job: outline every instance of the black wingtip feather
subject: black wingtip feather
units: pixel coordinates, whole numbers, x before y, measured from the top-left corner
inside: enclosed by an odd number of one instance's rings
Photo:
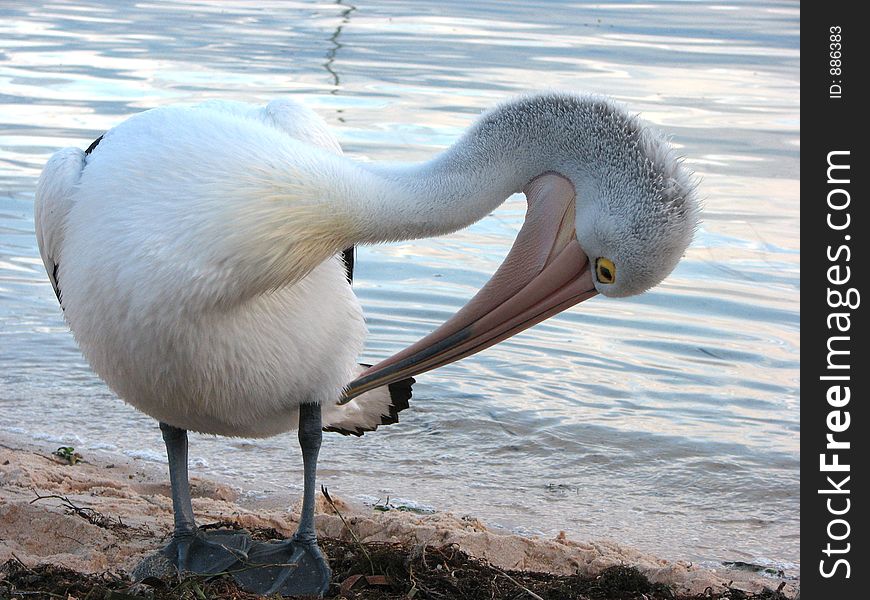
[[[351,430],[338,427],[327,426],[322,428],[322,432],[327,432],[338,433],[347,436],[352,435],[356,437],[361,437],[364,432],[362,429]]]
[[[408,378],[388,385],[391,402],[388,415],[382,415],[380,425],[387,425],[399,422],[398,414],[409,407],[409,401],[413,396],[412,386],[417,381],[413,378]],[[344,428],[327,426],[323,428],[323,432],[333,432],[345,435],[352,435],[360,438],[367,431],[372,431],[378,428],[376,427],[370,429],[358,428],[353,430]],[[371,365],[361,365],[367,367]]]
[[[352,284],[353,280],[355,260],[355,247],[351,246],[350,248],[345,249],[342,253],[346,268],[346,276],[348,283]]]
[[[95,140],[91,143],[85,151],[85,155],[88,155],[92,153],[103,139],[103,135],[101,135]]]
[[[390,415],[382,415],[381,424],[386,425],[399,422],[398,413],[405,409],[409,408],[409,401],[413,395],[412,386],[417,381],[413,378],[409,378],[388,385],[391,399],[391,406],[389,407]]]
[[[399,412],[408,408],[410,400],[413,394],[412,387],[417,381],[413,378],[408,378],[397,382],[389,384],[388,387],[393,407]]]

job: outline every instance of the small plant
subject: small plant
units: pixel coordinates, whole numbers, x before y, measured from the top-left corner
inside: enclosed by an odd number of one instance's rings
[[[70,465],[75,465],[83,460],[82,454],[74,451],[76,450],[72,447],[64,446],[59,448],[51,454],[65,461]]]

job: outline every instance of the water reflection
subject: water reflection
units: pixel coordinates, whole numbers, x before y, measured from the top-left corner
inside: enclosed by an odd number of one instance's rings
[[[351,14],[357,9],[352,5],[347,5],[347,8],[342,11],[341,16],[341,24],[337,26],[334,32],[328,40],[334,45],[327,51],[327,59],[323,66],[332,77],[334,89],[329,92],[337,95],[340,85],[340,79],[338,73],[334,67],[338,51],[343,47],[339,40],[343,27],[349,23]],[[336,4],[344,6],[346,4],[341,0],[336,0]]]

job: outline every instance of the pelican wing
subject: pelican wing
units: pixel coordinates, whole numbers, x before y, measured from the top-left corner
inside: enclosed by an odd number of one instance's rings
[[[365,432],[374,431],[381,425],[398,423],[398,413],[409,407],[409,401],[412,395],[413,378],[409,378],[367,392],[342,405],[322,406],[323,416],[323,430],[348,435],[362,436]],[[361,364],[358,369],[360,373],[370,366]]]
[[[61,286],[59,280],[59,275],[61,268],[61,256],[66,218],[74,201],[74,193],[85,163],[86,153],[77,148],[65,148],[55,153],[48,161],[38,181],[35,197],[34,211],[35,231],[41,256],[48,276],[59,302],[61,302]]]

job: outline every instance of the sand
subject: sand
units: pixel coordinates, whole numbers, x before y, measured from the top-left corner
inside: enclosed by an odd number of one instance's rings
[[[144,557],[164,545],[173,527],[167,475],[153,464],[103,452],[88,453],[81,462],[72,466],[51,454],[56,448],[0,434],[0,564],[13,556],[30,566],[47,562],[88,573],[129,571]],[[502,569],[547,572],[561,575],[576,574],[593,576],[614,565],[634,565],[652,581],[668,584],[678,593],[699,594],[705,590],[722,591],[728,585],[755,593],[766,587],[776,589],[782,580],[743,571],[706,569],[686,562],[668,562],[609,540],[579,542],[561,535],[553,539],[524,537],[492,531],[478,519],[446,513],[423,515],[397,511],[381,512],[333,498],[344,522],[321,496],[318,500],[317,529],[320,536],[351,540],[352,532],[363,542],[389,541],[433,545],[451,544]],[[298,515],[298,503],[291,511],[262,507],[233,486],[194,477],[192,483],[193,506],[200,524],[230,520],[246,528],[271,527],[288,536],[293,533]],[[782,591],[791,598],[797,593],[797,582],[786,580]],[[79,515],[70,506],[86,511]]]

